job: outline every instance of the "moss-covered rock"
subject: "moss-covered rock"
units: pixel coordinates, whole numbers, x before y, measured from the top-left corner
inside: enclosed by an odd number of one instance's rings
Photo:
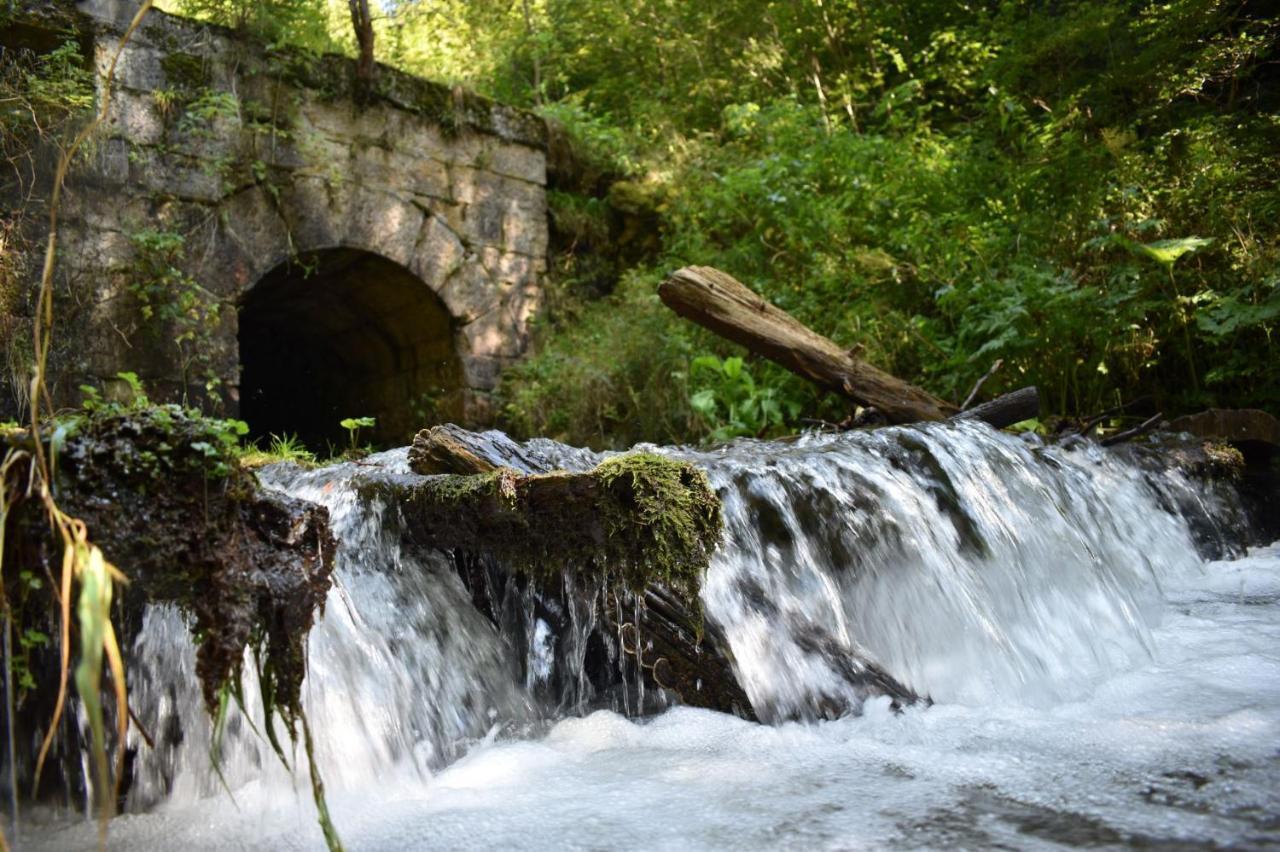
[[[105,411],[64,421],[46,437],[57,450],[57,501],[62,510],[85,521],[90,539],[126,574],[123,614],[126,621],[136,621],[145,603],[172,603],[191,616],[198,644],[197,669],[206,703],[215,710],[222,687],[238,682],[246,647],[262,650],[264,686],[282,708],[297,708],[305,670],[303,653],[308,633],[328,592],[334,549],[325,509],[261,490],[254,475],[236,462],[236,422],[215,420],[172,406],[105,406]],[[7,532],[24,540],[7,549],[4,567],[6,581],[26,569],[51,568],[56,576],[61,544],[50,535],[39,501],[29,498],[18,506],[21,523]],[[23,433],[5,438],[10,447],[30,439]],[[9,470],[11,479],[25,475],[25,464]]]
[[[664,586],[688,602],[696,602],[703,572],[723,530],[719,502],[702,471],[690,464],[649,453],[634,453],[609,459],[590,472],[522,475],[506,467],[478,475],[450,475],[429,477],[412,486],[402,502],[414,536],[427,546],[487,553],[519,570],[544,579],[559,578],[562,573],[601,576],[637,595],[653,584]]]

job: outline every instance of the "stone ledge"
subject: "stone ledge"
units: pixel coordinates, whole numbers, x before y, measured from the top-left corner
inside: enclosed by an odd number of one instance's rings
[[[413,76],[379,63],[373,93],[374,98],[408,112],[428,116],[446,129],[468,127],[483,133],[545,151],[547,146],[547,128],[542,118],[529,111],[501,104],[479,95]],[[355,59],[334,54],[312,57],[297,49],[282,49],[269,55],[279,63],[285,79],[303,88],[322,91],[336,100],[350,100],[354,94]],[[154,46],[167,49],[184,37],[197,39],[201,36],[247,43],[243,36],[223,27],[152,10],[136,36],[138,46]],[[102,2],[86,2],[79,11],[68,13],[69,2],[46,3],[64,18],[70,14],[89,20],[101,34],[120,35],[127,25],[129,15],[122,9],[126,4],[106,0]],[[268,54],[263,46],[254,44],[254,59],[264,62]]]

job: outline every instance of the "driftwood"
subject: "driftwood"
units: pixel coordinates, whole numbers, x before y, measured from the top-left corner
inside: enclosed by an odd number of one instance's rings
[[[891,423],[943,420],[957,412],[954,406],[869,364],[831,340],[809,329],[789,314],[771,304],[727,274],[713,268],[696,266],[679,269],[660,285],[658,292],[663,302],[675,312],[724,337],[766,357],[823,388],[880,411]]]
[[[1035,387],[1025,388],[970,409],[966,407],[986,380],[1001,366],[999,360],[975,386],[963,410],[881,370],[858,357],[859,346],[848,350],[814,331],[764,299],[727,274],[710,267],[685,267],[672,274],[658,289],[661,300],[675,312],[724,337],[770,359],[794,373],[874,411],[890,424],[949,419],[977,419],[999,429],[1039,415],[1039,398]]]
[[[994,374],[1000,370],[1003,365],[1003,359],[996,359],[990,368],[977,381],[960,406],[961,411],[967,410],[977,396],[981,388]]]
[[[952,420],[965,420],[970,419],[983,421],[996,428],[1003,428],[1022,421],[1039,417],[1040,413],[1040,401],[1037,387],[1027,387],[1004,395],[993,400],[965,410],[953,416]]]
[[[408,452],[408,462],[412,471],[423,475],[446,474],[460,474],[465,475],[489,473],[504,465],[487,460],[466,444],[469,434],[450,423],[421,431],[415,436]]]
[[[1137,426],[1106,437],[1100,440],[1101,447],[1112,446],[1141,436],[1153,430],[1163,417],[1162,413],[1158,412]]]

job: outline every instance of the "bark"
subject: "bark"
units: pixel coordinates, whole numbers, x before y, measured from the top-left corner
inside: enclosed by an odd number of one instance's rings
[[[1039,417],[1040,413],[1040,402],[1037,387],[1027,387],[1004,395],[988,402],[965,410],[953,416],[954,420],[976,419],[987,423],[998,430],[1022,421]]]
[[[659,296],[670,309],[725,338],[742,345],[824,388],[882,412],[891,423],[943,420],[957,412],[952,405],[869,364],[822,335],[817,334],[784,311],[766,301],[729,275],[709,267],[685,267],[672,274],[659,288]]]
[[[358,48],[358,56],[356,70],[357,93],[363,100],[371,93],[375,67],[374,54],[374,30],[368,0],[348,0],[353,28]]]
[[[414,438],[408,453],[408,462],[412,471],[424,475],[447,474],[459,474],[463,475],[488,473],[501,466],[501,462],[493,463],[484,458],[466,444],[466,438],[472,434],[448,424],[420,431]]]

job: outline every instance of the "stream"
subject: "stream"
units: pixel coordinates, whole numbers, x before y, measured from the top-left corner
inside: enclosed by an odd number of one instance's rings
[[[375,469],[408,476],[404,449],[311,472],[280,465],[261,474],[269,487],[328,506],[338,540],[334,587],[311,639],[304,696],[334,822],[348,850],[1040,847],[1142,845],[1184,848],[1280,844],[1280,544],[1240,552],[1241,510],[1228,487],[1210,487],[1095,445],[1052,447],[970,423],[894,428],[777,442],[742,441],[711,451],[656,448],[704,467],[723,501],[726,535],[702,586],[704,614],[726,637],[738,680],[763,724],[679,705],[678,697],[625,680],[603,690],[589,670],[600,595],[574,593],[554,620],[527,589],[498,626],[479,612],[447,556],[404,546],[395,507],[359,497],[351,481]],[[134,645],[129,679],[133,708],[156,737],[154,749],[138,744],[128,812],[111,823],[112,849],[323,849],[301,747],[287,755],[297,771],[285,769],[266,741],[255,678],[246,676],[242,700],[216,738],[201,704],[188,628],[172,608],[153,607]],[[32,814],[19,848],[76,849],[94,845],[96,826],[82,818]],[[898,709],[858,685],[862,661],[872,661],[930,700]],[[532,440],[512,465],[588,470],[600,454]]]

